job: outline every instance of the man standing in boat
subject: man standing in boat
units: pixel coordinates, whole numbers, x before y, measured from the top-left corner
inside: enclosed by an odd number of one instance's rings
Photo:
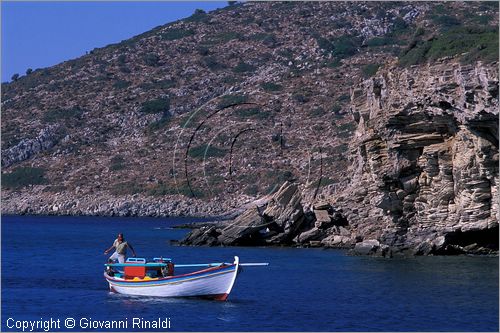
[[[125,261],[126,254],[127,250],[127,248],[130,248],[132,252],[134,257],[136,256],[135,250],[133,248],[131,244],[126,241],[125,241],[124,237],[122,233],[119,233],[117,238],[109,249],[105,250],[104,253],[105,255],[109,253],[114,247],[115,251],[109,258],[111,260],[118,260],[119,263],[124,263]]]

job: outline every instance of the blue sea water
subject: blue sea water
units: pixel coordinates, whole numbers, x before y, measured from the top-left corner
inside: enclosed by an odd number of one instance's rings
[[[7,327],[17,320],[58,320],[63,331],[65,318],[75,318],[75,332],[88,330],[79,326],[80,321],[124,320],[129,324],[126,330],[132,330],[132,317],[151,321],[169,317],[170,331],[499,331],[499,258],[458,256],[454,257],[380,258],[349,256],[345,251],[317,249],[225,247],[179,247],[170,245],[168,240],[181,238],[188,230],[170,229],[172,225],[191,221],[186,219],[3,216],[1,230],[2,331],[20,331]],[[242,262],[270,262],[268,267],[246,267],[238,278],[228,301],[222,302],[193,299],[172,299],[131,297],[110,293],[102,275],[103,265],[107,257],[102,252],[111,245],[118,232],[123,232],[141,257],[167,256],[180,263],[232,261],[234,255],[239,255]]]

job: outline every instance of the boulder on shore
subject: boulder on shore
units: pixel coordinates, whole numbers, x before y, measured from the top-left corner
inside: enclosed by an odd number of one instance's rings
[[[220,229],[196,229],[192,231],[183,239],[179,243],[182,245],[225,245],[231,246],[238,245],[250,245],[291,243],[293,238],[297,235],[305,219],[305,215],[301,203],[301,194],[297,185],[289,182],[285,182],[278,191],[274,194],[265,207],[253,207],[249,208],[240,215],[234,219],[226,222],[224,227]]]

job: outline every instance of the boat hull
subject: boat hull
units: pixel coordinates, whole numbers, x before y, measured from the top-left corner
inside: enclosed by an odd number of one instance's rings
[[[206,269],[198,272],[164,278],[148,280],[128,280],[115,278],[103,273],[109,285],[111,291],[122,294],[141,296],[176,297],[199,297],[225,301],[230,293],[232,289],[237,276],[239,267],[238,259],[236,256],[234,264]]]

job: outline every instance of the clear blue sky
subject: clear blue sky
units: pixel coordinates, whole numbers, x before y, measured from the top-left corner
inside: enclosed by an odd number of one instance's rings
[[[1,58],[2,76],[2,82],[10,81],[13,74],[17,73],[24,75],[28,68],[34,69],[52,66],[66,60],[76,58],[95,48],[118,42],[151,29],[157,26],[189,16],[198,8],[208,11],[226,6],[228,1],[206,2],[15,2],[1,1],[2,51]]]

